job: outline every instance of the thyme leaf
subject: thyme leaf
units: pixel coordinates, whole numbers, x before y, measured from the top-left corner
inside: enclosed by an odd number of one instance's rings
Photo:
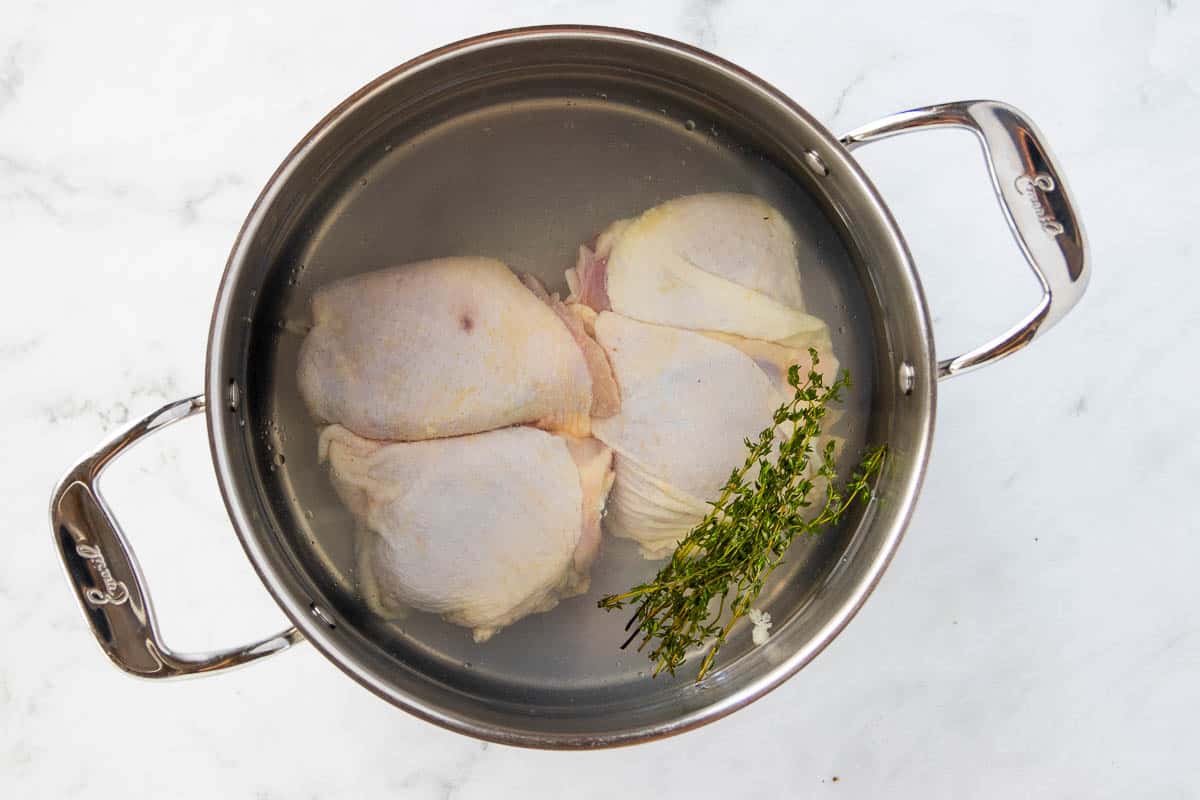
[[[880,470],[886,455],[885,445],[868,449],[844,486],[838,487],[834,441],[816,449],[829,404],[840,402],[843,391],[852,387],[849,372],[845,370],[828,386],[816,368],[820,361],[816,350],[810,348],[811,366],[803,380],[798,365],[790,367],[787,380],[795,395],[774,412],[772,423],[754,440],[746,439],[747,454],[744,464],[734,469],[708,515],[682,539],[668,562],[653,579],[620,594],[604,596],[597,604],[607,611],[638,605],[626,628],[633,630],[624,648],[640,635],[639,652],[652,645],[647,657],[655,663],[653,675],[666,671],[674,675],[692,649],[708,646],[696,679],[700,681],[708,672],[734,625],[749,612],[769,576],[782,561],[787,549],[797,536],[813,536],[840,521],[853,504],[870,498],[870,480]]]

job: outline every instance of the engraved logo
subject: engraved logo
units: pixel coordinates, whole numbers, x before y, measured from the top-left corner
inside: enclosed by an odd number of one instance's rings
[[[88,544],[81,543],[76,546],[76,553],[89,562],[98,573],[104,586],[104,592],[96,588],[88,588],[84,594],[86,598],[92,605],[97,606],[109,604],[114,605],[119,605],[128,601],[129,597],[128,589],[123,582],[115,580],[103,555],[98,548]]]
[[[1024,174],[1015,179],[1014,185],[1017,192],[1027,197],[1043,230],[1054,236],[1064,233],[1064,226],[1053,217],[1050,211],[1038,196],[1038,191],[1047,193],[1055,190],[1056,186],[1052,177],[1044,173],[1038,173],[1034,175]]]

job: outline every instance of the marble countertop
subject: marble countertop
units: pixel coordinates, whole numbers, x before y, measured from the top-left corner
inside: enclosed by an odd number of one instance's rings
[[[1100,3],[1015,0],[972,11],[966,4],[724,0],[383,3],[346,0],[302,12],[295,3],[80,3],[10,0],[0,22],[0,242],[6,285],[0,300],[0,430],[6,446],[0,476],[6,550],[0,567],[0,795],[8,798],[207,797],[601,798],[620,797],[1196,797],[1200,790],[1195,744],[1200,738],[1199,521],[1190,507],[1200,460],[1195,430],[1200,342],[1200,262],[1192,236],[1200,216],[1200,3],[1190,0]],[[923,494],[903,546],[868,606],[822,656],[769,697],[699,732],[630,749],[590,753],[533,752],[483,744],[425,724],[375,699],[309,648],[224,676],[163,685],[130,680],[109,666],[92,642],[56,560],[45,513],[51,486],[78,455],[125,422],[201,388],[209,307],[229,246],[256,194],[279,160],[325,111],[379,72],[437,45],[490,29],[569,20],[640,28],[695,43],[749,68],[788,93],[836,132],[903,108],[941,100],[992,97],[1016,104],[1037,120],[1068,174],[1091,242],[1095,275],[1083,303],[1052,333],[1012,359],[942,386],[935,446]],[[284,623],[233,538],[215,485],[202,423],[178,426],[115,465],[105,484],[139,554],[173,645],[198,650],[249,639]],[[1025,313],[1038,295],[995,206],[973,141],[953,132],[897,140],[861,151],[861,160],[900,219],[921,270],[944,356],[994,334]]]

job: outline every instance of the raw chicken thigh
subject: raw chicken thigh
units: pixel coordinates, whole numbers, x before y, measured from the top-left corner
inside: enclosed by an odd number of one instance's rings
[[[823,321],[803,312],[794,230],[777,210],[756,196],[714,192],[682,197],[652,208],[635,219],[617,221],[600,234],[593,248],[581,247],[577,266],[566,273],[573,300],[598,310],[609,310],[641,321],[694,330],[717,331],[755,339],[793,344],[824,328]]]
[[[363,438],[336,424],[325,429],[320,440],[320,457],[330,463],[332,480],[339,495],[364,530],[359,545],[359,574],[369,603],[377,613],[396,618],[408,607],[436,613],[450,622],[471,628],[476,641],[485,641],[499,629],[526,615],[551,609],[562,598],[582,593],[588,588],[588,571],[599,544],[601,511],[612,480],[611,451],[595,439],[560,436],[529,427],[513,427],[463,437],[408,443],[386,443]]]
[[[668,556],[682,537],[706,515],[732,470],[746,460],[745,438],[755,439],[770,423],[774,410],[792,395],[785,378],[788,366],[798,362],[807,371],[810,359],[806,350],[726,336],[714,336],[636,321],[610,312],[602,312],[595,321],[596,337],[610,358],[622,390],[621,413],[593,423],[593,434],[616,452],[616,477],[604,525],[612,535],[637,540],[648,559]],[[815,338],[810,343],[828,353],[828,343]],[[820,369],[837,368],[822,361]]]
[[[822,376],[831,382],[838,370],[826,324],[803,311],[794,232],[778,211],[757,197],[733,194],[705,194],[678,198],[651,209],[636,219],[615,222],[598,237],[594,250],[583,246],[576,268],[566,273],[572,294],[568,301],[600,313],[578,312],[607,355],[622,396],[619,413],[592,422],[593,435],[614,449],[616,478],[605,524],[611,534],[636,540],[647,558],[665,557],[708,512],[732,470],[746,460],[745,438],[754,439],[771,424],[773,412],[794,394],[786,382],[788,367],[797,363],[805,374],[811,366],[810,346],[818,351]]]
[[[301,392],[313,416],[370,438],[407,441],[476,433],[522,422],[575,435],[587,435],[590,416],[604,417],[616,410],[616,389],[602,354],[563,304],[519,280],[503,262],[484,258],[445,258],[372,272],[338,281],[315,292],[312,303],[314,325],[301,346],[298,377]]]

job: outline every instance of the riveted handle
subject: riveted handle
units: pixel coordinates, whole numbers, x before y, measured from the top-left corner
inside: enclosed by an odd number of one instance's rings
[[[117,666],[131,674],[146,678],[170,678],[216,671],[244,664],[283,650],[304,639],[294,627],[251,644],[205,654],[187,654],[170,651],[160,637],[144,579],[117,522],[101,496],[97,483],[102,470],[120,453],[144,437],[205,409],[202,395],[171,403],[125,430],[74,466],[55,489],[51,505],[51,518],[55,542],[80,605],[102,649]]]
[[[1057,323],[1081,299],[1090,274],[1086,240],[1060,168],[1056,164],[1036,127],[1023,113],[1009,105],[989,100],[975,100],[940,104],[901,112],[853,130],[840,139],[849,150],[886,137],[936,127],[962,127],[974,133],[982,146],[992,183],[1006,218],[1020,248],[1043,289],[1042,299],[1029,314],[1005,333],[968,352],[938,362],[939,377],[949,377],[995,361],[1017,351]]]

